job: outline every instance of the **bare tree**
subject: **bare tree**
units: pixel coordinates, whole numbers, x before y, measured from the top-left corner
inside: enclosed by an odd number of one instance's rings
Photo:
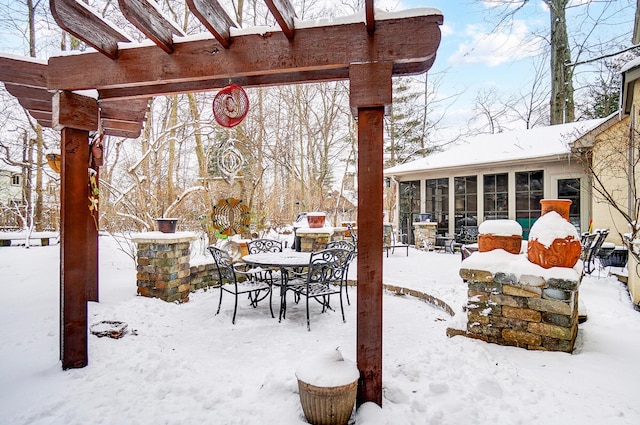
[[[595,202],[609,205],[615,226],[616,216],[622,218],[625,227],[615,229],[622,241],[635,241],[640,235],[640,224],[637,219],[640,215],[640,158],[638,154],[640,147],[640,135],[633,125],[633,121],[629,116],[616,123],[607,131],[595,139],[592,146],[578,149],[586,171],[591,178]]]
[[[633,5],[630,1],[616,2],[573,2],[569,0],[540,0],[549,12],[549,24],[547,36],[542,36],[549,44],[549,69],[551,84],[549,110],[550,124],[556,124],[575,121],[574,81],[576,76],[576,65],[582,63],[578,60],[596,50],[616,50],[622,41],[617,34],[604,41],[598,38],[601,34],[595,28],[617,26],[629,24],[629,32],[632,27]],[[522,12],[530,4],[537,8],[536,2],[504,0],[492,0],[488,2],[483,2],[498,19],[496,30],[507,28],[517,14]],[[571,19],[567,18],[571,11]]]

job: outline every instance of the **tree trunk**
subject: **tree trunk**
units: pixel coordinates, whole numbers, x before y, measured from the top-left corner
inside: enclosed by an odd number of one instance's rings
[[[568,0],[548,0],[546,2],[550,9],[551,51],[551,58],[550,63],[551,79],[550,122],[552,125],[575,121],[572,76],[572,68],[568,65],[571,61],[571,56],[568,44],[568,39],[565,10],[567,6]]]

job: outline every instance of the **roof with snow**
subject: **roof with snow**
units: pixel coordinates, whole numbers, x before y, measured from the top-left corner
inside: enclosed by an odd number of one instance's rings
[[[432,154],[424,158],[386,169],[384,175],[397,175],[421,171],[486,164],[492,164],[519,160],[536,159],[553,156],[566,155],[570,153],[569,143],[601,124],[605,119],[591,120],[511,132],[495,134],[484,134],[470,137],[443,152]]]

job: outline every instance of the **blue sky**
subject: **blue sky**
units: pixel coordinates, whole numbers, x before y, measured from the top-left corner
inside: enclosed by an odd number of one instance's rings
[[[530,0],[515,16],[510,26],[496,29],[496,13],[491,14],[487,8],[502,1],[444,0],[404,0],[400,3],[389,2],[396,9],[420,7],[435,7],[442,11],[445,24],[441,27],[442,39],[435,64],[429,73],[435,76],[443,72],[441,88],[443,96],[463,92],[454,108],[449,111],[450,115],[462,117],[469,114],[478,90],[496,90],[505,97],[530,90],[536,63],[548,66],[548,60],[541,55],[548,47],[549,13],[543,0]],[[575,45],[586,37],[585,32],[593,30],[593,22],[600,16],[606,17],[605,22],[596,26],[589,38],[589,45],[617,36],[618,43],[623,47],[630,47],[636,0],[619,0],[611,2],[599,2],[584,0],[576,0],[568,11],[569,37]],[[581,94],[580,88],[587,79],[594,76],[589,71],[594,69],[597,65],[586,65],[578,68],[576,78],[577,96]],[[594,52],[582,53],[580,60],[601,55]],[[610,53],[612,49],[605,49],[603,53]],[[381,0],[376,7],[384,5]]]

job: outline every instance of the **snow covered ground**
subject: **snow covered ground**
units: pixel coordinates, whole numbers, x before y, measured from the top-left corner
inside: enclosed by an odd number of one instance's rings
[[[180,305],[136,296],[135,267],[133,260],[119,250],[110,237],[100,237],[100,303],[89,303],[89,324],[107,320],[126,321],[131,332],[120,339],[89,337],[89,365],[82,369],[61,371],[59,356],[59,245],[44,247],[1,247],[0,257],[0,424],[223,424],[306,424],[299,401],[295,371],[300,363],[313,354],[338,348],[346,359],[355,360],[356,288],[349,288],[352,306],[346,306],[347,322],[342,324],[339,311],[321,314],[319,308],[312,313],[311,332],[307,332],[303,306],[290,303],[286,320],[272,319],[264,302],[256,310],[241,304],[235,326],[231,324],[232,298],[225,296],[221,313],[215,316],[219,290],[193,292],[188,303]],[[464,320],[461,312],[454,317],[416,298],[386,294],[384,298],[383,409],[370,408],[351,420],[357,424],[503,425],[526,424],[640,424],[640,312],[634,311],[624,286],[602,272],[599,279],[596,272],[584,280],[579,294],[588,312],[588,321],[581,324],[575,354],[530,351],[484,343],[463,337],[446,338],[446,328]],[[384,259],[384,283],[418,289],[445,301],[459,313],[466,299],[466,288],[459,276],[460,254],[428,253],[410,250],[408,258],[398,251]]]

